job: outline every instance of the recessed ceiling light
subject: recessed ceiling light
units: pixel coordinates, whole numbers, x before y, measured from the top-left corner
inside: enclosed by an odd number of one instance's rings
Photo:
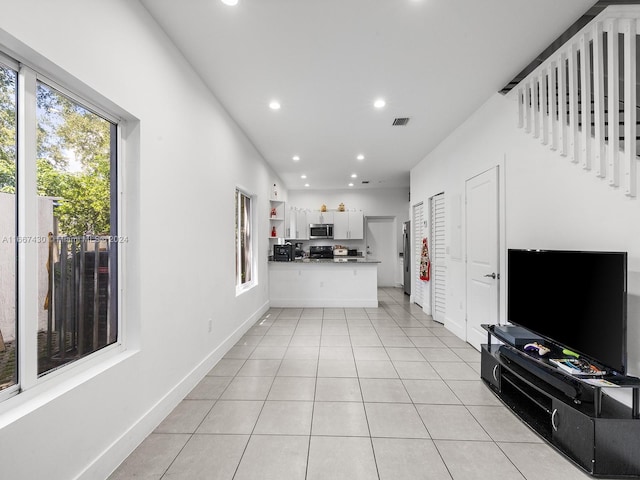
[[[377,109],[383,108],[386,104],[385,100],[381,98],[374,100],[374,107],[379,108]]]
[[[311,185],[307,183],[303,186],[308,187]]]
[[[357,160],[364,160],[364,158],[365,158],[363,154],[360,154],[356,156]]]
[[[269,103],[269,107],[273,110],[279,110],[281,107],[280,103],[278,101],[274,100],[273,100]]]
[[[357,178],[357,174],[353,173],[355,174],[351,174],[351,178]]]
[[[299,161],[300,159],[301,158],[297,155],[296,155],[292,157],[293,161]]]
[[[355,185],[353,183],[349,183],[348,185],[349,187],[353,187]]]
[[[233,6],[237,5],[238,1],[239,0],[221,0],[224,4],[229,6]]]
[[[307,175],[303,174],[301,175],[301,179],[306,179],[307,177]]]

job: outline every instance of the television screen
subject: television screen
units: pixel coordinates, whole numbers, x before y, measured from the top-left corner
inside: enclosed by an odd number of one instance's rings
[[[627,252],[596,252],[510,249],[508,253],[507,302],[507,318],[509,322],[526,328],[570,350],[588,357],[603,366],[621,373],[626,372],[626,312]]]

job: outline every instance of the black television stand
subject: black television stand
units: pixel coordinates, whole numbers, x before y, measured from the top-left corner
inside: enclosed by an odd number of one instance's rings
[[[488,333],[487,342],[481,349],[481,377],[494,393],[513,413],[551,445],[585,471],[594,477],[640,478],[640,378],[623,375],[607,375],[599,377],[615,385],[609,388],[631,388],[633,396],[632,407],[624,405],[603,392],[603,387],[591,381],[592,377],[576,376],[565,372],[551,363],[547,358],[524,350],[522,345],[511,344],[494,329],[495,325],[482,325]],[[555,347],[555,353],[560,349],[545,342],[546,346]],[[492,342],[492,337],[500,341]]]

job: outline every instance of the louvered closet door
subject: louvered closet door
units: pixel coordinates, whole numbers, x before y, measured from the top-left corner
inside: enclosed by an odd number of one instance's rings
[[[422,240],[424,237],[424,210],[423,203],[420,203],[413,206],[413,220],[412,224],[413,228],[413,241],[414,249],[413,253],[414,257],[414,284],[412,289],[413,295],[413,302],[422,307],[424,303],[426,294],[426,282],[420,279],[420,267]]]
[[[431,211],[432,215],[431,228],[430,250],[431,264],[431,283],[432,315],[435,321],[444,323],[446,311],[446,274],[445,251],[445,207],[444,194],[435,195],[431,200]]]

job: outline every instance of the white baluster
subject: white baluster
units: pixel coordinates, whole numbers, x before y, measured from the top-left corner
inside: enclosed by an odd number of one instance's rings
[[[518,128],[523,128],[524,126],[524,99],[525,97],[523,88],[518,88],[517,90],[518,106]]]
[[[533,134],[534,138],[538,138],[540,135],[540,90],[539,77],[535,77],[532,79],[533,113]]]
[[[532,97],[531,92],[531,83],[527,82],[525,85],[525,131],[530,134],[531,130],[531,113],[532,115],[531,108]]]
[[[619,186],[619,161],[618,157],[619,151],[619,62],[618,57],[619,53],[618,36],[618,22],[614,19],[607,19],[605,23],[604,29],[607,34],[607,67],[608,89],[608,113],[607,118],[608,122],[607,169],[607,175],[608,183],[612,186]]]
[[[575,163],[579,161],[578,155],[579,149],[579,132],[578,128],[579,122],[578,95],[578,75],[577,46],[573,41],[569,46],[568,59],[568,67],[569,103],[568,108],[569,116],[568,155],[571,161]]]
[[[581,66],[580,70],[581,88],[581,120],[582,128],[580,134],[580,141],[581,147],[580,152],[580,156],[582,167],[587,170],[591,169],[591,125],[592,121],[591,106],[591,76],[590,74],[592,69],[589,48],[589,39],[587,35],[583,34],[580,39],[579,49]]]
[[[549,101],[547,87],[548,82],[547,69],[542,67],[539,77],[539,96],[540,118],[541,143],[546,145],[548,142],[548,103]]]
[[[559,149],[561,155],[566,156],[567,154],[567,83],[566,60],[566,53],[560,53],[558,61],[558,99],[559,121],[559,127],[558,131],[559,135]]]
[[[604,78],[603,26],[602,22],[596,22],[593,27],[592,37],[593,39],[593,64],[594,116],[594,140],[593,157],[596,175],[600,177],[606,177],[605,129],[604,122],[605,117]]]
[[[622,32],[624,37],[624,146],[622,175],[622,184],[624,193],[629,196],[636,196],[637,165],[636,149],[636,124],[637,120],[636,107],[637,103],[636,92],[636,20],[629,19],[622,24]]]
[[[550,67],[549,100],[550,123],[551,133],[550,135],[551,149],[556,151],[558,147],[558,122],[557,118],[558,112],[558,106],[556,102],[558,93],[557,81],[558,83],[557,64],[555,61],[550,61]]]

